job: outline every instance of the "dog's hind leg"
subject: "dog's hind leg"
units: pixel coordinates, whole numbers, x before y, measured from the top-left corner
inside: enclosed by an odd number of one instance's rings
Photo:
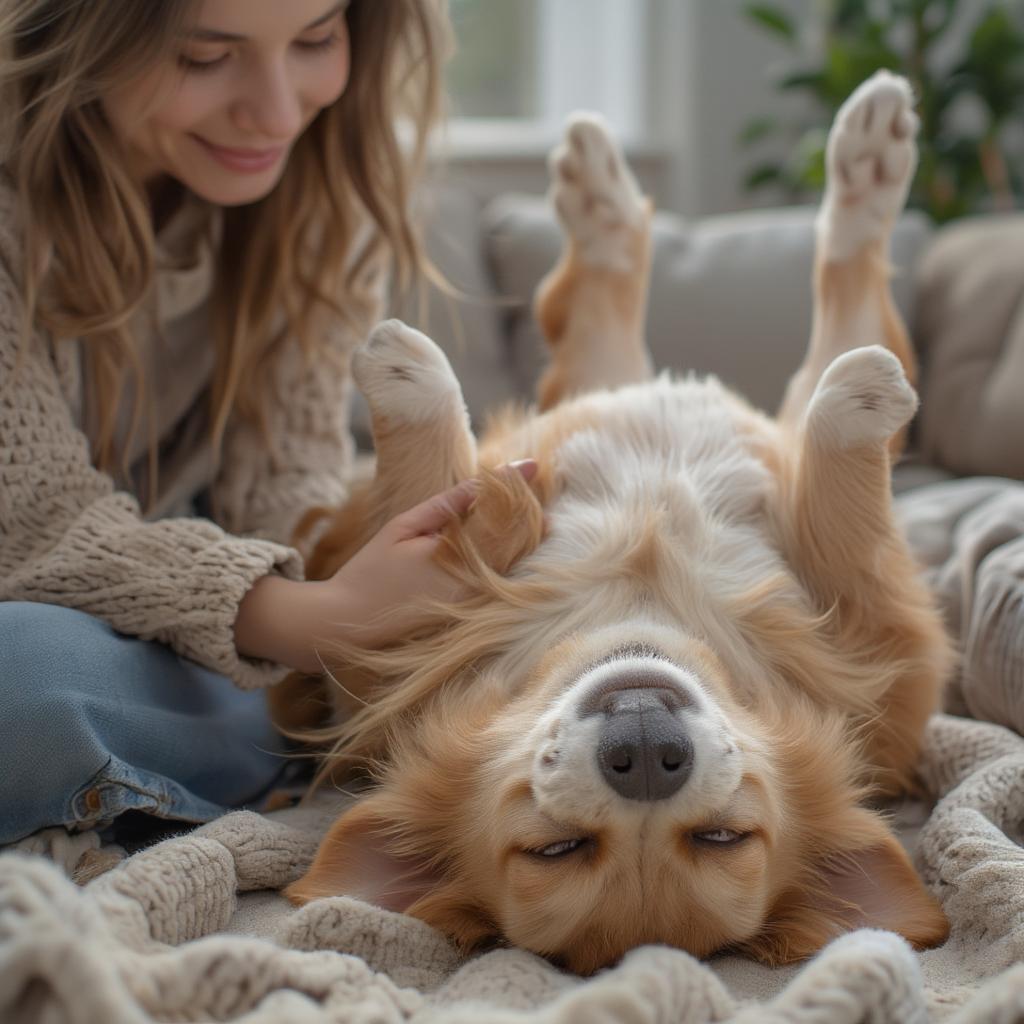
[[[814,317],[808,354],[789,387],[777,419],[791,438],[793,460],[783,477],[785,497],[781,525],[785,556],[832,625],[835,643],[857,663],[875,711],[861,722],[866,757],[881,791],[897,792],[911,783],[926,719],[936,710],[951,663],[951,650],[933,601],[920,578],[892,515],[890,469],[916,407],[914,357],[889,288],[888,250],[893,224],[903,207],[916,164],[916,121],[908,82],[881,71],[859,87],[839,111],[827,147],[828,186],[817,222]]]
[[[830,616],[836,644],[861,665],[865,685],[878,713],[863,726],[867,757],[877,771],[875,781],[883,790],[898,791],[910,782],[926,720],[936,709],[950,665],[950,648],[933,602],[919,576],[891,511],[890,442],[912,417],[918,402],[897,355],[877,344],[842,353],[826,368],[813,392],[796,439],[790,471],[783,476],[784,505],[780,523],[785,556],[816,601],[820,613]]]
[[[534,304],[535,314],[548,343],[551,361],[538,385],[538,402],[542,411],[575,394],[646,380],[653,372],[643,336],[650,263],[651,202],[643,196],[626,162],[602,121],[593,115],[576,115],[568,126],[565,142],[551,153],[551,197],[564,231],[564,247],[559,261],[539,285]]]
[[[364,510],[372,520],[370,532],[394,516],[475,473],[477,464],[476,448],[460,386],[443,352],[432,340],[396,319],[378,324],[365,344],[352,355],[353,375],[369,406],[376,457],[376,470]]]
[[[827,142],[827,186],[816,224],[815,304],[810,346],[803,364],[791,381],[777,419],[786,427],[796,428],[825,369],[842,353],[864,345],[883,344],[897,356],[911,382],[916,377],[914,358],[903,323],[893,301],[889,281],[888,249],[894,221],[902,210],[917,161],[916,137],[917,123],[910,84],[904,79],[881,70],[857,89],[838,112]],[[898,451],[903,439],[903,431],[894,435],[890,448]]]

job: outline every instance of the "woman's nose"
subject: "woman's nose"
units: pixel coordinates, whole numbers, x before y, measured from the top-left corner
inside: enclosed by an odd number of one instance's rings
[[[294,81],[286,62],[280,62],[260,69],[250,76],[236,105],[236,122],[247,132],[260,135],[266,142],[289,141],[301,131],[303,118],[301,97],[298,83]]]

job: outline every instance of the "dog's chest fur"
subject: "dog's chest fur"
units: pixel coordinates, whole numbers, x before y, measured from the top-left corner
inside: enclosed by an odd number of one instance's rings
[[[763,677],[759,654],[749,643],[731,610],[748,593],[767,581],[784,579],[788,599],[805,606],[806,594],[786,567],[774,535],[770,514],[777,480],[754,452],[750,438],[774,429],[770,422],[732,396],[714,378],[673,380],[665,375],[654,382],[578,399],[592,414],[591,425],[568,436],[553,453],[557,491],[544,510],[549,530],[540,546],[511,571],[513,575],[560,580],[566,597],[544,622],[534,622],[529,646],[542,649],[563,634],[634,620],[683,627],[721,652],[739,678]],[[508,656],[514,663],[522,653],[515,644]],[[533,429],[543,429],[543,416]]]
[[[582,560],[613,537],[625,539],[656,519],[657,531],[683,557],[709,560],[722,568],[731,563],[741,573],[765,559],[777,562],[778,556],[766,510],[776,486],[773,476],[751,450],[748,425],[761,418],[743,406],[714,379],[672,380],[666,376],[651,384],[631,387],[582,399],[596,411],[596,426],[573,434],[554,453],[561,491],[547,509],[551,531],[539,554],[548,561]]]

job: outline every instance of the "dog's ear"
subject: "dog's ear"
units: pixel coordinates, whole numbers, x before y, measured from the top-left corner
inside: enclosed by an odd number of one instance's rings
[[[341,816],[325,837],[307,874],[284,889],[284,895],[295,904],[301,905],[320,897],[347,895],[392,911],[407,913],[422,920],[446,934],[463,949],[469,951],[496,937],[498,930],[486,913],[464,894],[454,880],[445,879],[424,853],[416,852],[397,833],[387,814],[372,795]]]
[[[421,920],[442,932],[466,952],[470,952],[496,940],[500,934],[500,930],[484,909],[464,893],[456,882],[450,882],[439,886],[406,909],[408,914]]]
[[[811,870],[806,884],[784,893],[761,933],[742,947],[756,958],[773,965],[806,959],[840,933],[859,928],[874,928],[895,931],[919,949],[940,945],[948,936],[950,926],[939,904],[924,886],[902,846],[882,821],[870,811],[859,809],[853,830],[858,835],[855,848],[837,850],[823,856]]]
[[[540,500],[531,485],[514,469],[505,467],[499,471],[483,469],[479,471],[479,492],[466,518],[455,524],[449,533],[456,564],[473,564],[470,550],[490,569],[503,574],[520,558],[534,550],[544,536],[544,518]]]
[[[338,819],[324,838],[307,873],[284,890],[284,896],[299,906],[319,897],[348,895],[390,910],[403,912],[441,885],[441,878],[426,856],[412,851],[396,834],[394,825],[371,797],[358,803]]]

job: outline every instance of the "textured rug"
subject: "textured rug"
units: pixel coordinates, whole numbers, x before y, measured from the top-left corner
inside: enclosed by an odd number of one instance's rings
[[[920,869],[952,921],[952,935],[943,948],[916,954],[895,934],[866,930],[849,933],[801,967],[773,970],[733,956],[702,963],[680,951],[662,947],[637,948],[617,966],[588,980],[569,976],[523,950],[499,950],[464,960],[442,936],[420,922],[345,898],[325,899],[295,911],[276,893],[308,865],[323,829],[339,808],[334,797],[267,817],[241,811],[145,850],[81,888],[45,859],[13,853],[0,857],[0,1021],[59,1022],[243,1021],[252,1024],[352,1022],[629,1022],[633,1024],[720,1022],[835,1024],[859,1022],[1020,1022],[1024,1015],[1024,852],[1019,845],[1024,817],[1024,738],[993,724],[941,715],[930,725],[922,771],[934,805],[907,805],[896,810]]]

